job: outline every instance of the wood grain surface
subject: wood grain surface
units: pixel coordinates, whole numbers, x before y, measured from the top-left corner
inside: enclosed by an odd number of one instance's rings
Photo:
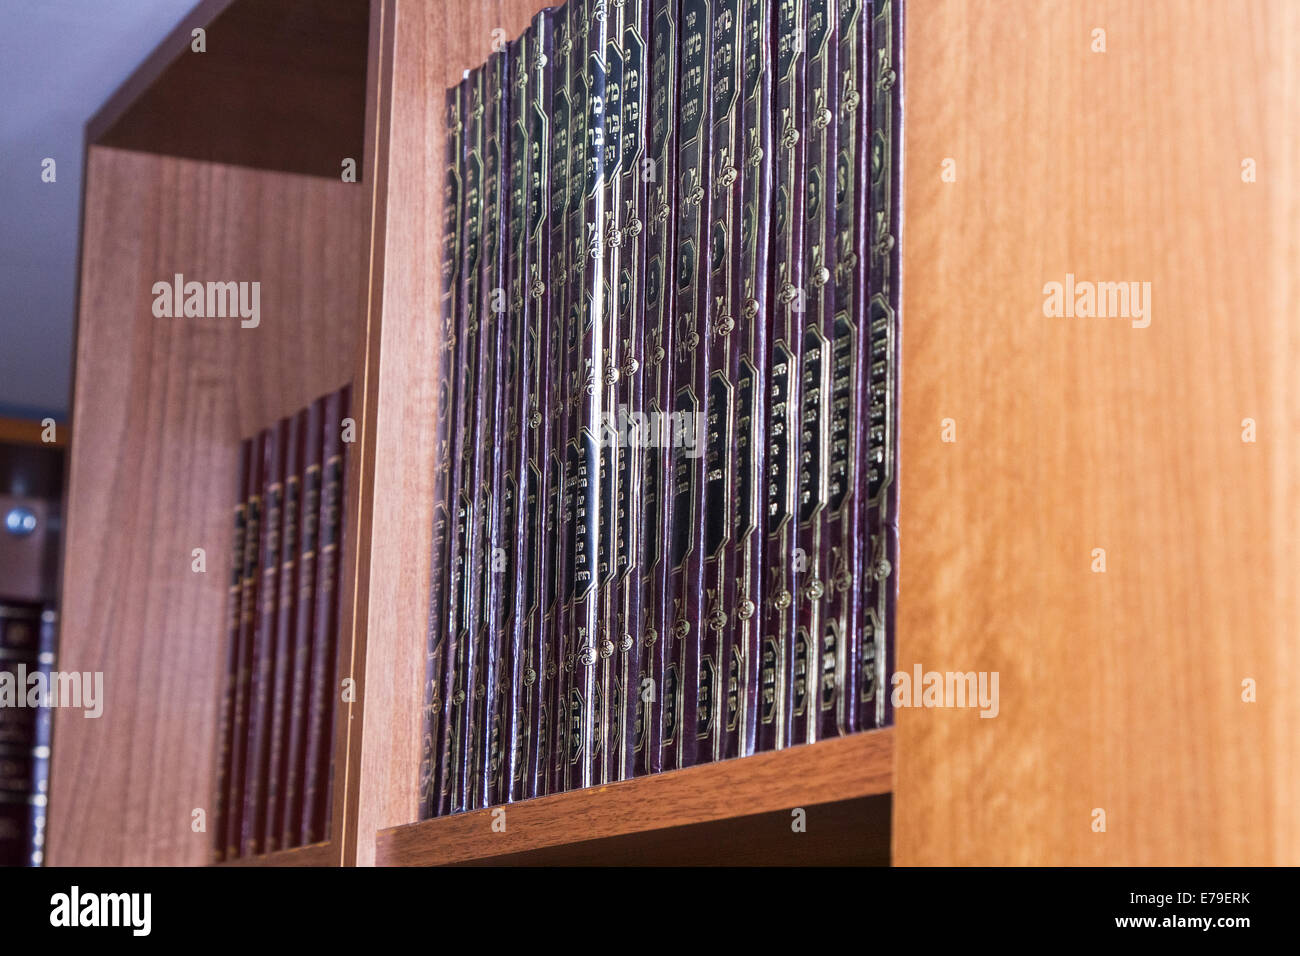
[[[873,832],[879,840],[888,818],[857,804],[851,811],[819,818],[813,807],[888,793],[892,784],[894,731],[886,729],[581,790],[541,797],[500,808],[479,810],[381,831],[377,846],[377,862],[382,865],[435,865],[482,860],[551,848],[553,852],[532,857],[528,862],[578,862],[565,856],[567,845],[585,843],[580,855],[585,862],[617,863],[625,843],[613,842],[603,850],[591,842],[637,836],[638,853],[660,844],[673,849],[665,862],[680,861],[687,851],[681,839],[683,828],[776,814],[783,815],[783,835],[804,836],[791,829],[794,808],[806,809],[807,834],[817,830],[838,832],[840,840],[861,847],[870,847]],[[739,846],[745,826],[691,830],[699,844],[691,850],[695,862],[727,862],[729,849]]]
[[[88,124],[88,142],[125,149],[338,178],[343,158],[353,158],[360,167],[364,130],[369,2],[360,0],[203,0],[132,75]],[[193,51],[191,31],[198,26],[206,31],[204,51]]]
[[[899,669],[1000,671],[1000,715],[982,720],[972,710],[902,709],[897,714],[898,779],[894,799],[894,862],[900,864],[1300,864],[1300,656],[1297,652],[1297,550],[1300,333],[1296,313],[1300,252],[1300,6],[1285,0],[1234,3],[911,0],[907,10],[906,128]],[[1081,280],[1151,282],[1151,322],[1142,329],[1121,318],[1045,318],[1043,285],[1069,273]],[[1242,701],[1246,679],[1257,681],[1257,703]],[[1242,181],[1245,159],[1256,161],[1257,182]],[[1091,52],[1096,28],[1105,30],[1106,52]],[[1242,442],[1246,418],[1256,421],[1257,441]],[[956,442],[942,442],[943,420],[955,423]],[[1096,548],[1105,549],[1105,573],[1092,571]],[[955,182],[941,179],[946,158],[955,162]],[[1105,832],[1094,832],[1094,810],[1105,810]]]
[[[358,361],[365,289],[366,195],[359,186],[318,178],[91,147],[88,158],[71,455],[59,668],[104,673],[104,716],[93,720],[66,708],[56,714],[49,831],[51,864],[190,864],[208,861],[210,836],[191,831],[191,811],[211,806],[225,613],[225,585],[239,440],[353,378]],[[238,319],[154,318],[152,285],[179,273],[195,280],[261,281],[261,326],[242,330]],[[207,573],[191,571],[192,548],[205,549]]]

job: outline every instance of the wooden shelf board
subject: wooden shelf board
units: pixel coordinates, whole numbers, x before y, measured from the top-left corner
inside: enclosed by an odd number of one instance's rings
[[[226,861],[212,865],[222,867],[274,866],[303,866],[338,867],[341,863],[338,844],[330,841],[320,843],[278,851],[272,853]]]
[[[833,839],[791,844],[789,861],[813,862],[817,845],[827,852],[839,844],[857,848],[856,862],[885,862],[888,858],[888,824],[893,774],[893,730],[888,728],[798,747],[621,782],[382,830],[377,835],[376,862],[380,865],[433,865],[485,863],[766,862],[773,858],[745,859],[758,847],[772,847],[776,834],[791,834],[790,811],[798,806],[808,811],[811,831]],[[492,830],[500,809],[505,809],[505,833]],[[850,862],[836,857],[819,857],[821,862]]]

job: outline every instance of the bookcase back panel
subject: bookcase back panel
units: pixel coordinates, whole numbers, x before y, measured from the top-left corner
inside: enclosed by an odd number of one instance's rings
[[[60,669],[103,673],[104,705],[98,719],[64,708],[56,714],[49,857],[51,864],[199,864],[210,859],[211,835],[192,831],[195,809],[211,813],[217,713],[223,669],[226,593],[239,441],[355,377],[365,320],[367,196],[362,187],[326,179],[93,147],[88,151],[67,536],[64,570]],[[242,328],[240,317],[163,316],[155,283],[173,285],[178,274],[186,281],[259,283],[258,325]],[[206,571],[193,570],[200,547]]]
[[[998,716],[983,720],[973,708],[898,708],[894,861],[901,864],[1294,864],[1300,861],[1300,755],[1300,670],[1297,652],[1297,370],[1300,353],[1295,317],[1300,247],[1300,141],[1293,121],[1300,98],[1300,9],[1285,0],[1222,7],[1179,0],[1067,3],[911,0],[906,47],[906,176],[898,671],[999,672]],[[1049,316],[1051,282],[1062,284],[1108,282],[1150,284],[1143,316],[1104,304],[1113,317]]]

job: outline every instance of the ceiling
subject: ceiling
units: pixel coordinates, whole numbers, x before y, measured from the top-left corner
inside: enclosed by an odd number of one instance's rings
[[[198,0],[5,0],[0,40],[0,222],[0,416],[68,419],[75,303],[84,124],[194,6]],[[43,163],[53,158],[55,182],[42,182]]]

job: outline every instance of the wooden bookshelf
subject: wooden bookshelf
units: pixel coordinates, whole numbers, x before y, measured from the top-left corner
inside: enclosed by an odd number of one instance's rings
[[[580,864],[652,863],[656,864],[741,863],[888,863],[889,797],[893,781],[893,731],[886,729],[575,791],[384,830],[378,836],[376,862],[382,865],[439,865],[477,863]],[[800,830],[793,814],[803,810]]]
[[[908,8],[898,667],[1001,673],[1001,711],[989,721],[968,709],[900,709],[895,729],[508,806],[506,834],[491,833],[492,811],[417,823],[420,710],[428,594],[442,180],[441,96],[465,69],[485,61],[499,32],[517,36],[544,0],[207,0],[90,126],[63,606],[65,667],[106,671],[112,708],[98,723],[57,715],[50,820],[51,863],[204,863],[209,841],[190,830],[190,811],[210,801],[223,605],[218,580],[189,572],[190,548],[205,546],[210,568],[224,561],[237,438],[351,378],[360,439],[348,478],[345,635],[338,672],[357,680],[358,701],[339,710],[332,840],[255,863],[893,862],[899,864],[1279,864],[1300,862],[1300,668],[1291,638],[1300,626],[1300,549],[1287,533],[1300,509],[1294,302],[1300,299],[1300,137],[1284,122],[1300,96],[1300,10],[1287,0],[1259,0],[1232,17],[1192,0],[1127,4],[910,0]],[[277,280],[260,335],[152,320],[148,284],[177,270]],[[1150,328],[1042,316],[1042,285],[1069,272],[1099,280],[1151,280],[1156,311]],[[185,60],[190,26],[221,21],[242,27],[210,30],[205,62]],[[212,109],[218,98],[221,123],[158,123],[159,113]],[[361,150],[361,182],[341,184],[336,153]],[[295,107],[287,120],[259,106],[278,84]],[[808,833],[790,835],[790,810],[809,809]],[[1258,701],[1241,701],[1242,679],[1259,681]],[[1258,442],[1240,441],[1245,417],[1258,422]],[[1107,573],[1089,569],[1096,547],[1107,549]],[[1094,29],[1107,30],[1107,53],[1090,50]],[[1259,163],[1256,182],[1241,181],[1245,157]],[[1094,809],[1107,811],[1107,831],[1093,830]],[[951,417],[958,441],[941,440]]]

